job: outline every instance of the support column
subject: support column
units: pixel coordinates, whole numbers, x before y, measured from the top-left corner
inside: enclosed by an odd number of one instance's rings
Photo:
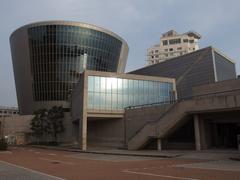
[[[214,143],[212,144],[216,147],[220,146],[219,145],[218,134],[217,128],[217,124],[214,123],[213,126],[213,141]]]
[[[84,71],[84,72],[80,77],[81,89],[82,87],[80,94],[80,102],[81,100],[80,108],[80,112],[79,129],[79,137],[80,149],[84,151],[88,150],[87,149],[87,101],[88,93],[87,95],[88,89],[88,74],[87,76],[86,71]]]
[[[198,115],[194,115],[194,125],[195,139],[195,147],[197,151],[200,151],[201,149],[201,142],[200,127],[200,122],[199,117]]]
[[[163,139],[159,138],[157,140],[157,150],[160,151],[162,150],[162,140]]]
[[[80,149],[84,151],[88,150],[87,149],[87,118],[83,116],[83,117],[79,122],[79,135]]]
[[[237,135],[238,150],[240,151],[240,135]]]

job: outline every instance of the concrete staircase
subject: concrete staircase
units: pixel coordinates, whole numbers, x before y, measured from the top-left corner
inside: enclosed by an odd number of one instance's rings
[[[184,120],[187,115],[196,114],[205,112],[228,111],[240,108],[240,91],[235,94],[225,94],[227,93],[222,94],[198,97],[191,99],[187,100],[183,100],[174,104],[164,115],[157,120],[153,122],[149,122],[136,133],[128,142],[128,150],[137,150],[143,148],[146,144],[151,138],[162,138],[172,131]]]

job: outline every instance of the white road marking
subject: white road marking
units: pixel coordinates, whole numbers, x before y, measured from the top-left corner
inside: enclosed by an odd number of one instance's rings
[[[165,166],[151,167],[143,167],[139,168],[125,169],[122,171],[132,171],[145,170],[158,169],[166,168],[171,167],[176,167],[171,165],[169,166]]]
[[[53,159],[44,158],[40,158],[38,159],[44,160],[50,162],[58,162],[64,164],[70,165],[74,165],[75,164],[71,162],[61,161]]]
[[[56,156],[56,154],[55,154],[51,153],[47,155]]]
[[[25,170],[29,171],[33,173],[39,174],[53,178],[60,180],[67,180],[56,176],[55,176],[44,173],[34,170],[20,166],[7,162],[3,161],[0,161],[2,163],[7,165],[12,166]]]
[[[121,171],[125,173],[135,174],[149,176],[161,177],[166,178],[176,179],[189,180],[199,180],[201,179],[192,178],[184,177],[180,177],[172,176],[164,175],[149,173],[142,172],[128,171]]]
[[[12,154],[12,152],[10,151],[0,151],[0,154]]]
[[[206,170],[210,170],[225,171],[239,171],[240,169],[240,163],[238,161],[234,161],[229,159],[221,159],[219,160],[214,160],[202,162],[198,162],[189,164],[183,164],[175,165],[172,167],[179,168],[177,167],[184,168],[190,168]]]

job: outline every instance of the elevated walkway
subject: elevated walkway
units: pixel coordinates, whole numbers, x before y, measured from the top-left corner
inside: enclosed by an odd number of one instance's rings
[[[151,122],[146,123],[143,127],[138,130],[129,140],[127,145],[129,150],[137,150],[142,148],[148,143],[150,139],[154,138],[158,139],[158,146],[162,146],[161,145],[161,139],[170,133],[182,123],[184,123],[184,121],[188,115],[195,115],[201,113],[210,112],[227,111],[231,111],[240,109],[240,89],[234,89],[236,90],[224,91],[225,92],[212,93],[204,95],[199,95],[190,99],[186,100],[181,100],[176,102],[163,114],[156,120]],[[198,119],[194,118],[194,122],[195,128],[200,126]],[[200,136],[199,132],[195,132],[195,136]],[[162,147],[158,147],[159,150]],[[156,109],[157,112],[157,106]]]

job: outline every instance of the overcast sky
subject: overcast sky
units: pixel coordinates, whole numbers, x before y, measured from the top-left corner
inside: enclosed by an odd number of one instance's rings
[[[194,30],[202,35],[200,42],[200,47],[205,47],[211,45],[217,48],[237,62],[236,66],[238,74],[240,74],[240,50],[239,52],[240,32],[240,0],[144,0],[52,0],[1,0],[0,9],[0,21],[1,25],[0,32],[0,105],[17,105],[15,87],[10,50],[9,39],[10,34],[17,28],[21,26],[35,21],[52,20],[67,20],[85,22],[97,25],[108,29],[116,33],[125,39],[128,43],[130,49],[126,71],[134,70],[143,66],[146,64],[146,49],[152,45],[158,43],[161,34],[171,29],[175,29],[178,33],[183,33],[190,30]]]

